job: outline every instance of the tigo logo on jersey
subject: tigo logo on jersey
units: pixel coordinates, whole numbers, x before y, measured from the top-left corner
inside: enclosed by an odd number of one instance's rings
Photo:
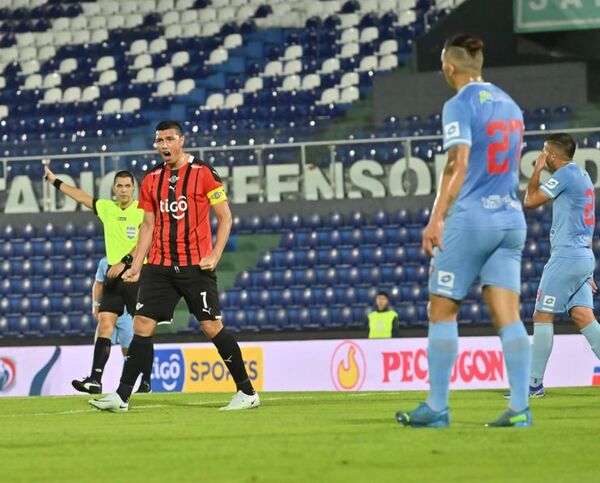
[[[349,341],[344,341],[335,350],[330,363],[330,373],[332,382],[335,388],[342,391],[359,390],[364,383],[366,376],[366,359],[362,350],[356,343]]]
[[[16,378],[16,366],[13,360],[5,357],[0,357],[0,392],[10,389],[15,382]]]
[[[450,139],[455,138],[460,136],[460,128],[459,123],[455,121],[444,125],[444,129],[445,137],[446,139]]]
[[[178,219],[182,219],[185,215],[185,213],[188,209],[188,205],[186,196],[182,195],[178,197],[178,199],[171,202],[167,200],[160,200],[160,211],[163,213],[169,213],[173,218]]]
[[[544,186],[549,189],[551,190],[557,187],[559,183],[560,182],[553,178],[551,178],[546,182]]]
[[[449,288],[453,289],[455,284],[455,274],[451,272],[440,270],[438,273],[438,285]]]
[[[556,297],[548,295],[545,295],[543,299],[543,304],[545,307],[554,308],[554,307],[556,303]]]
[[[596,366],[598,367],[594,367],[594,371],[592,381],[592,385],[595,386],[600,386],[600,366]]]
[[[156,392],[180,392],[183,388],[185,377],[185,365],[182,351],[178,349],[161,349],[155,351],[154,362],[152,374],[152,390]]]
[[[184,350],[186,365],[186,378],[183,392],[230,392],[235,390],[235,384],[225,364],[215,348],[193,348]],[[263,351],[262,347],[242,347],[242,354],[245,366],[252,384],[257,391],[262,390],[264,376]]]

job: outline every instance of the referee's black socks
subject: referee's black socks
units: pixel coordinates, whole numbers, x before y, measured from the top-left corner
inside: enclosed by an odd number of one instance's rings
[[[111,339],[108,338],[98,337],[95,343],[94,350],[93,363],[91,373],[91,379],[99,383],[101,382],[102,377],[104,369],[109,357],[111,349]]]
[[[148,360],[153,357],[153,340],[152,336],[146,337],[135,334],[130,345],[117,392],[123,401],[126,402],[129,400],[135,384],[139,375],[147,368]]]
[[[256,394],[247,373],[239,346],[233,335],[223,328],[212,340],[220,355],[226,365],[234,380],[238,391],[242,391],[244,394],[251,395]]]

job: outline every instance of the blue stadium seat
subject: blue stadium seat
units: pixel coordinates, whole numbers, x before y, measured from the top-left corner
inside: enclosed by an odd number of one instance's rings
[[[371,216],[370,220],[371,224],[376,226],[381,227],[385,225],[388,225],[390,221],[390,217],[388,213],[387,212],[382,210],[379,210],[374,213]]]

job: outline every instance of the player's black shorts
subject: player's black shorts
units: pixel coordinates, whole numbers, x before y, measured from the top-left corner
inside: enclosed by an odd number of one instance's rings
[[[99,312],[108,312],[117,314],[118,316],[122,315],[124,311],[125,306],[129,314],[133,315],[135,312],[139,283],[125,283],[121,278],[111,279],[107,278],[104,283],[99,309]]]
[[[201,270],[197,265],[181,267],[152,265],[146,264],[142,269],[140,276],[136,315],[147,317],[158,322],[172,319],[175,308],[182,296],[186,302],[190,311],[199,321],[221,319],[221,312],[217,284],[217,277],[214,271]]]

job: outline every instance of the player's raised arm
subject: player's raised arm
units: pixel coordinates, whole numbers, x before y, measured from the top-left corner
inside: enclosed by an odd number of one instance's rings
[[[443,251],[442,240],[444,218],[453,202],[457,197],[463,185],[468,166],[470,151],[470,146],[467,144],[458,144],[449,148],[447,162],[440,180],[438,189],[431,213],[430,220],[423,233],[423,237],[422,248],[431,256],[433,256],[433,248],[437,246]]]
[[[540,187],[540,175],[546,165],[547,153],[543,150],[536,160],[533,173],[528,184],[524,200],[524,207],[531,209],[536,208],[552,198],[544,191]]]
[[[44,167],[45,173],[44,179],[57,189],[80,204],[85,206],[90,209],[93,209],[93,198],[85,192],[58,179],[54,173],[46,166]]]

